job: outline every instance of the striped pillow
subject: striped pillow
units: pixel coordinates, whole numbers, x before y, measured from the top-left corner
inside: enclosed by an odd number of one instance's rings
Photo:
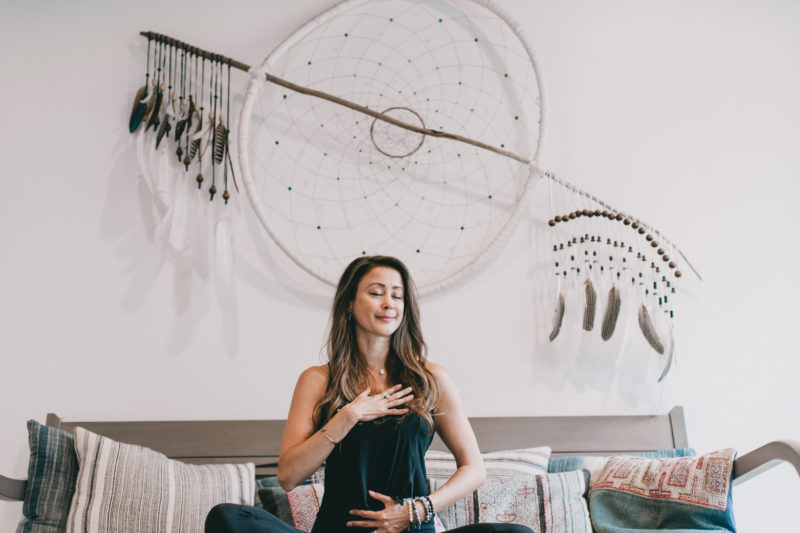
[[[221,503],[252,504],[255,487],[254,464],[191,465],[169,459],[165,455],[144,447],[120,443],[78,427],[74,429],[76,450],[79,464],[78,478],[66,528],[67,533],[89,531],[97,533],[116,532],[136,533],[175,532],[195,533],[204,529],[205,517],[212,507]]]
[[[78,464],[72,435],[67,432],[42,425],[34,420],[29,420],[27,424],[30,452],[28,479],[23,506],[24,517],[17,527],[17,533],[49,533],[63,532],[66,523],[78,473]]]

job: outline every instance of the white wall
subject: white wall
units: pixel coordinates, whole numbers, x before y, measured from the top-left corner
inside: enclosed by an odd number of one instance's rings
[[[661,385],[633,380],[624,370],[638,357],[653,357],[646,345],[630,342],[627,363],[610,369],[592,343],[574,333],[550,345],[545,335],[552,312],[544,186],[535,191],[531,211],[497,259],[464,284],[423,300],[422,311],[432,358],[448,367],[459,383],[469,415],[522,415],[663,412],[675,403],[686,406],[690,442],[700,453],[729,445],[744,452],[774,438],[800,439],[800,405],[794,392],[799,365],[794,321],[800,292],[794,269],[800,257],[795,209],[800,196],[800,103],[800,5],[790,0],[549,2],[510,0],[501,3],[524,27],[537,52],[549,95],[549,125],[544,167],[662,230],[687,253],[704,277],[702,284],[684,277],[677,324],[679,365]],[[260,232],[244,196],[236,197],[236,278],[230,290],[198,277],[190,262],[151,242],[152,224],[126,122],[133,91],[141,84],[144,43],[138,30],[159,31],[255,65],[285,36],[330,2],[234,1],[181,1],[165,3],[51,2],[3,3],[0,24],[3,118],[0,127],[0,223],[5,231],[0,266],[0,473],[24,478],[27,461],[25,421],[52,412],[72,419],[279,418],[285,415],[296,374],[319,359],[330,293],[299,273]],[[785,465],[734,490],[741,531],[785,531],[800,493],[800,479]],[[21,515],[21,504],[1,503],[0,530],[11,530]],[[244,87],[246,76],[238,74],[234,86]]]

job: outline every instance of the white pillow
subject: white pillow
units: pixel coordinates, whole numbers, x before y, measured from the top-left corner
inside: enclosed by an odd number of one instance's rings
[[[253,463],[208,465],[191,465],[171,459],[160,453],[144,447],[121,443],[78,427],[75,431],[75,447],[79,464],[78,480],[72,501],[66,528],[67,533],[81,532],[104,533],[118,532],[133,533],[179,532],[194,533],[203,531],[206,516],[212,507],[221,503],[252,504],[255,487],[255,471]]]
[[[527,474],[531,475],[547,473],[551,451],[550,447],[544,446],[524,449],[481,453],[487,473],[487,478],[517,476],[521,474]],[[456,463],[454,457],[449,452],[429,451],[425,455],[425,466],[429,478],[449,477],[456,471]]]

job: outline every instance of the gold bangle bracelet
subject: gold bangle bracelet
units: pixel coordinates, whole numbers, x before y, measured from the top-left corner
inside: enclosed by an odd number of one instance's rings
[[[331,443],[335,445],[339,442],[335,440],[325,431],[327,431],[327,427],[321,427],[320,431]]]

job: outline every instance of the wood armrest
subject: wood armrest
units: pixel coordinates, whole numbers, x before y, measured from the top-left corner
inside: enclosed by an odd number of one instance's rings
[[[0,475],[0,500],[9,501],[24,501],[27,480],[22,480],[9,478],[2,475]]]
[[[800,477],[800,443],[793,441],[774,441],[738,457],[734,462],[733,473],[733,483],[737,484],[761,473],[775,466],[783,461],[789,462],[795,469]]]

